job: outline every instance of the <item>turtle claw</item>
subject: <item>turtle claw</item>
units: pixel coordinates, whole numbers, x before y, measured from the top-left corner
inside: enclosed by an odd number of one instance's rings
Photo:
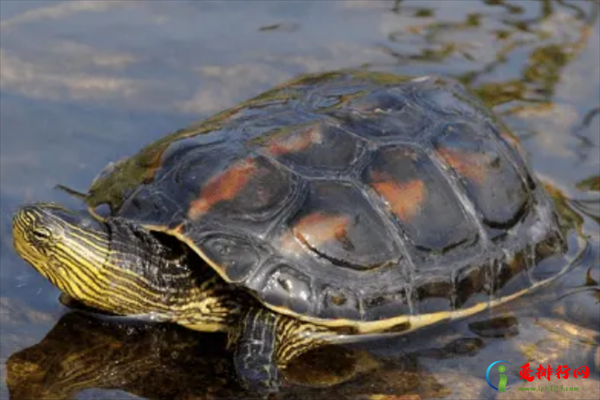
[[[267,398],[272,393],[278,392],[280,388],[280,381],[279,374],[276,366],[264,366],[251,369],[245,368],[241,369],[236,366],[236,371],[238,378],[241,382],[242,386],[248,391],[254,394]]]

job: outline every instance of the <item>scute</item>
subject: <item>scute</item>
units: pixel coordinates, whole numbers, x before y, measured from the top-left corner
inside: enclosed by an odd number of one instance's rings
[[[332,113],[342,122],[342,127],[355,134],[374,141],[388,141],[402,137],[413,140],[421,134],[429,122],[426,115],[425,111],[415,105],[406,94],[395,90],[378,90],[350,101],[344,107]]]
[[[258,267],[261,260],[260,254],[257,250],[257,246],[247,239],[239,236],[222,234],[212,234],[207,236],[200,241],[200,246],[207,257],[219,266],[232,282],[241,282],[254,270]]]
[[[377,292],[373,291],[369,294],[365,296],[364,302],[365,314],[365,319],[375,321],[388,319],[398,315],[415,315],[415,302],[413,297],[412,286],[407,283],[396,282],[388,287],[387,286],[385,291]]]
[[[310,278],[306,275],[298,271],[298,269],[287,264],[279,264],[270,271],[268,279],[262,291],[265,300],[271,304],[285,307],[298,313],[306,313],[314,301]]]
[[[355,292],[346,288],[341,288],[326,284],[321,289],[320,315],[324,318],[342,318],[350,320],[359,320],[362,318],[360,300]]]
[[[206,216],[226,216],[231,219],[256,221],[269,219],[272,215],[294,191],[295,183],[294,177],[286,170],[274,164],[264,157],[255,157],[251,156],[234,162],[225,169],[212,176],[200,186],[197,197],[190,202],[188,212],[188,217],[193,220],[201,219]]]
[[[464,87],[457,82],[452,80],[433,77],[427,79],[420,79],[416,84],[411,87],[411,91],[417,102],[427,109],[431,109],[435,112],[444,116],[455,116],[480,119],[478,118],[491,117],[491,113],[487,109],[478,99],[467,92]]]
[[[477,228],[461,205],[459,199],[441,173],[422,149],[408,145],[384,146],[374,153],[373,160],[365,171],[363,180],[381,197],[412,243],[423,249],[440,251],[467,241],[473,241],[477,234]]]
[[[445,311],[445,310],[452,309],[455,303],[455,297],[456,295],[454,282],[450,276],[434,276],[424,276],[417,279],[415,286],[417,289],[417,296],[420,313],[429,313]]]
[[[436,76],[414,78],[363,71],[341,71],[300,77],[197,124],[167,136],[147,146],[139,154],[115,164],[93,183],[86,202],[93,208],[108,204],[113,214],[149,228],[176,235],[192,247],[231,284],[247,290],[272,309],[319,323],[358,326],[405,316],[443,315],[520,293],[557,271],[546,270],[545,263],[566,250],[550,199],[533,177],[506,128],[458,82]]]
[[[491,228],[505,227],[514,225],[522,215],[530,196],[523,180],[515,170],[512,164],[489,137],[481,136],[478,132],[485,131],[485,127],[480,127],[477,132],[472,125],[464,123],[446,125],[442,133],[434,141],[436,151],[461,179],[469,195],[483,215],[483,222]]]
[[[324,259],[339,268],[365,271],[385,267],[397,261],[401,256],[398,244],[379,214],[376,213],[372,206],[356,187],[347,183],[332,181],[316,181],[311,183],[306,199],[297,214],[293,216],[281,234],[281,252],[288,253],[288,257],[304,257],[307,263],[314,258]]]
[[[352,136],[339,127],[321,122],[279,129],[265,136],[257,145],[258,151],[273,159],[306,176],[321,176],[325,174],[332,176],[349,171],[364,151],[365,143],[359,139]]]

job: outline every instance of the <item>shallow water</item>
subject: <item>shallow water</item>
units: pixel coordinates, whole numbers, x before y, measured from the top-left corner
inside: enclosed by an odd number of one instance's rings
[[[257,94],[301,73],[356,67],[408,75],[439,74],[452,76],[470,85],[497,112],[520,139],[535,173],[550,186],[562,213],[578,227],[590,246],[577,267],[550,287],[499,309],[455,323],[437,326],[415,334],[349,348],[347,354],[327,354],[325,360],[341,357],[338,364],[355,370],[353,380],[330,389],[289,386],[279,398],[419,399],[424,398],[600,398],[600,288],[600,53],[599,2],[589,1],[469,1],[187,2],[47,1],[0,1],[0,398],[40,398],[113,399],[146,398],[227,398],[248,396],[233,381],[221,338],[163,326],[122,326],[71,313],[58,302],[58,291],[13,253],[10,231],[11,216],[18,205],[30,201],[57,201],[74,208],[82,205],[53,187],[59,182],[83,191],[107,163],[132,154],[149,142]],[[517,369],[528,361],[535,372],[539,364],[589,366],[590,378],[531,382],[524,386]],[[489,387],[484,378],[488,365],[498,359],[509,360],[508,382],[511,389],[501,394]],[[516,390],[518,386],[532,387],[545,383],[580,387],[578,394],[560,392],[525,394]],[[330,365],[318,358],[311,369]]]

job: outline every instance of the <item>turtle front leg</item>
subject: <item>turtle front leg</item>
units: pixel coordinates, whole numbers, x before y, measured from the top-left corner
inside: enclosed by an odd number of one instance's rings
[[[280,383],[280,370],[285,368],[288,363],[298,356],[308,351],[329,344],[335,336],[335,332],[329,329],[275,313],[265,308],[253,307],[242,317],[237,331],[232,333],[230,337],[230,343],[235,346],[234,365],[238,376],[247,388],[263,392],[273,392],[278,390]]]
[[[273,313],[260,308],[252,308],[243,316],[237,331],[233,333],[230,342],[235,340],[234,366],[238,377],[247,388],[262,391],[276,391],[279,385],[279,374],[276,357],[277,345],[277,316]]]

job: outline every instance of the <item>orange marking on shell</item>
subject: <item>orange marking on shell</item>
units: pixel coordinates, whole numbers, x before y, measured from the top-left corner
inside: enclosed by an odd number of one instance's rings
[[[322,136],[318,127],[312,127],[300,133],[296,132],[287,136],[282,138],[278,138],[271,143],[267,149],[271,154],[277,156],[302,151],[314,144],[320,144],[322,141]]]
[[[333,240],[343,241],[347,239],[347,232],[350,221],[348,216],[340,215],[327,215],[320,212],[315,212],[300,219],[294,228],[295,236],[302,242],[313,247],[318,247],[323,243]]]
[[[487,158],[483,155],[463,152],[451,149],[444,148],[439,149],[439,153],[450,166],[461,175],[479,184],[484,182],[488,175],[487,166],[488,162]]]
[[[423,181],[416,179],[406,182],[388,181],[374,182],[373,186],[378,193],[385,199],[395,214],[403,220],[407,220],[415,216],[419,211],[426,196],[426,189]]]
[[[230,200],[236,197],[247,185],[253,174],[255,174],[258,168],[254,160],[242,160],[220,174],[210,179],[202,188],[199,197],[191,202],[188,214],[191,219],[196,219],[207,212],[211,207],[220,202]]]
[[[284,254],[291,255],[295,255],[300,254],[303,249],[298,240],[290,230],[281,236],[280,243],[280,248]]]

